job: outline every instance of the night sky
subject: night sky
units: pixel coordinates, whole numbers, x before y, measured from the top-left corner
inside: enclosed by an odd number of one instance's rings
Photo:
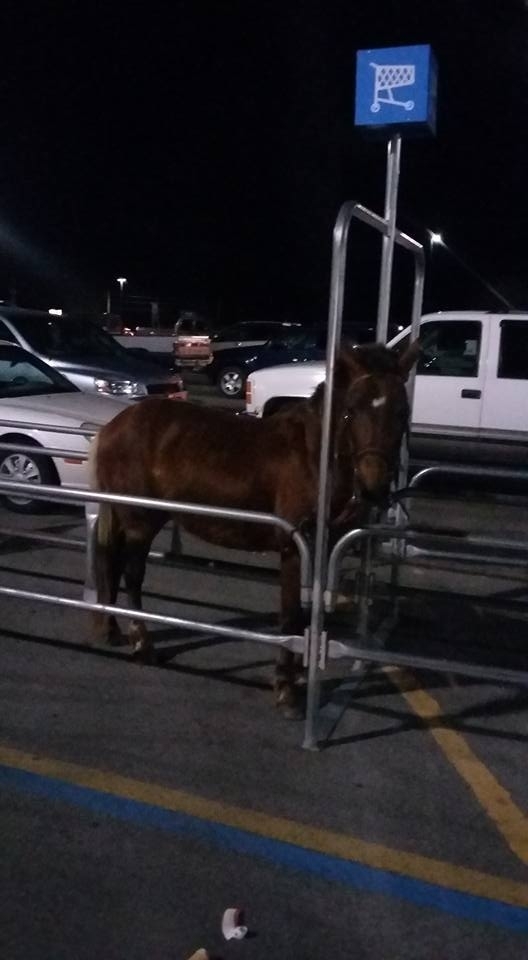
[[[423,241],[426,227],[441,231],[456,253],[519,307],[528,307],[527,234],[528,8],[522,0],[398,0],[319,0],[203,3],[195,0],[167,4],[69,3],[4,3],[0,16],[2,36],[1,125],[0,296],[25,305],[103,311],[109,286],[117,299],[116,276],[128,277],[127,293],[161,300],[164,309],[196,308],[217,322],[260,317],[326,321],[332,228],[341,202],[354,199],[383,212],[386,143],[367,140],[352,126],[356,49],[418,43],[432,43],[440,67],[437,138],[403,141],[398,225]],[[446,251],[436,249],[429,263],[425,308],[496,307],[498,302]],[[352,238],[350,286],[346,306],[350,316],[371,316],[375,306],[380,242],[358,227]],[[409,266],[397,259],[394,305],[398,317],[408,308]]]

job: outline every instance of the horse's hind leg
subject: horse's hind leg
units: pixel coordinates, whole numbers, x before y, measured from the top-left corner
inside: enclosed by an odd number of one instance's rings
[[[144,579],[147,559],[152,540],[164,522],[155,523],[154,517],[150,523],[150,518],[143,523],[132,526],[126,531],[126,538],[124,568],[124,574],[129,607],[138,610],[142,610],[142,587]],[[129,641],[133,648],[134,656],[143,661],[149,663],[155,662],[155,652],[144,621],[132,619],[128,631]]]
[[[117,599],[122,571],[122,555],[123,537],[118,525],[117,518],[110,504],[100,504],[96,529],[95,566],[97,597],[99,603],[114,605]],[[115,616],[110,614],[97,612],[93,614],[93,625],[96,642],[117,646],[127,642],[123,637]]]
[[[304,627],[304,620],[300,600],[300,562],[296,548],[290,546],[281,552],[281,607],[280,628],[282,633],[302,634]],[[299,671],[300,659],[298,655],[285,648],[280,648],[275,675],[275,701],[286,719],[302,719],[303,715],[298,688],[295,681]]]

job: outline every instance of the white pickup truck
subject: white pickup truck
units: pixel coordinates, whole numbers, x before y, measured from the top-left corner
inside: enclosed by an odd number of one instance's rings
[[[528,469],[528,314],[451,311],[424,315],[421,320],[420,337],[422,352],[417,369],[412,417],[410,448],[412,461],[420,464],[448,461],[471,465],[480,464]],[[325,376],[325,363],[316,362],[297,365],[290,364],[256,371],[247,380],[246,413],[266,417],[293,400],[310,396]],[[408,327],[388,344],[399,351],[409,341]]]

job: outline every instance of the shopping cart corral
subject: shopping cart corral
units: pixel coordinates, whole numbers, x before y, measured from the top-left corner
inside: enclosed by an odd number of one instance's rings
[[[345,659],[354,665],[354,685],[375,665],[394,665],[443,671],[495,682],[528,685],[528,671],[524,670],[528,585],[524,580],[528,559],[528,539],[523,531],[514,537],[445,526],[435,527],[416,521],[412,504],[423,502],[422,482],[433,473],[429,470],[417,475],[402,496],[411,509],[411,516],[396,515],[397,523],[384,523],[348,532],[331,551],[324,594],[327,617],[319,665],[324,674],[332,662]],[[120,500],[119,496],[41,486],[31,490],[36,499],[80,504],[86,511],[86,538],[62,537],[38,530],[1,527],[0,537],[13,540],[31,539],[43,546],[82,550],[86,556],[86,582],[79,598],[1,585],[0,594],[7,598],[91,611],[102,609],[97,603],[93,579],[94,535],[98,500]],[[217,636],[285,646],[307,656],[307,636],[279,636],[271,622],[258,630],[145,611],[135,617],[184,631],[197,630]],[[203,578],[205,592],[210,590],[207,574],[227,573],[237,579],[244,575],[273,580],[277,573],[272,567],[247,569],[225,562],[153,552],[150,560],[194,566]],[[301,555],[304,606],[310,606],[312,591],[310,548],[304,537],[292,530]],[[323,704],[318,727],[319,744],[336,724],[336,704],[327,700],[323,681]],[[201,512],[216,509],[194,505],[162,503],[169,510]],[[3,480],[0,492],[8,487],[22,493],[26,485]],[[348,663],[339,669],[346,687],[351,682]],[[138,499],[138,504],[159,507],[159,502]],[[283,525],[285,521],[269,516],[263,521]],[[353,703],[353,696],[340,704],[338,712]],[[127,608],[115,607],[116,614],[127,617]],[[441,498],[433,494],[437,515]],[[57,455],[58,447],[44,452]],[[332,684],[337,683],[334,664]]]
[[[281,646],[302,654],[307,666],[305,748],[319,747],[335,724],[341,705],[333,700],[327,703],[326,673],[331,663],[344,658],[354,665],[386,664],[441,671],[503,683],[528,684],[528,672],[525,668],[527,532],[519,520],[510,533],[472,529],[470,521],[463,532],[415,525],[414,507],[409,520],[398,501],[415,496],[416,478],[408,489],[408,452],[405,442],[400,452],[399,493],[395,492],[391,520],[347,532],[328,554],[328,526],[332,470],[330,434],[335,363],[340,340],[349,226],[354,219],[387,237],[390,228],[395,243],[413,256],[415,266],[411,340],[416,338],[420,324],[424,279],[424,254],[422,245],[358,203],[343,204],[334,227],[325,391],[323,401],[317,510],[314,542],[281,518],[270,514],[80,490],[67,490],[43,485],[31,487],[31,498],[86,505],[86,574],[83,597],[51,595],[31,589],[0,585],[0,595],[33,603],[130,616],[126,608],[97,603],[94,572],[97,502],[125,503],[143,508],[268,524],[291,536],[301,560],[301,599],[309,625],[303,635],[279,635],[269,621],[254,629],[244,625],[135,610],[133,618],[184,630]],[[469,563],[479,584],[454,582],[455,564]],[[29,485],[18,482],[0,482],[0,495],[7,490],[24,496]],[[446,539],[449,550],[448,570],[431,552],[435,545],[445,552]],[[508,619],[497,623],[497,632],[486,630],[487,642],[482,642],[483,626],[502,616]],[[439,518],[444,510],[436,499],[427,514]],[[66,452],[40,448],[41,455],[61,456]],[[409,399],[412,404],[413,374],[408,381]],[[361,681],[363,670],[354,670],[354,682]],[[488,576],[491,557],[499,561]],[[172,553],[178,555],[178,541],[174,541]],[[203,576],[204,592],[209,593],[209,585]],[[500,572],[507,563],[507,577]]]

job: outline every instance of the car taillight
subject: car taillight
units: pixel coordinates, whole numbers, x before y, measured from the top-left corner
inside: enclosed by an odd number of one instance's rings
[[[245,401],[246,405],[250,405],[252,400],[252,382],[248,377],[245,384]]]

